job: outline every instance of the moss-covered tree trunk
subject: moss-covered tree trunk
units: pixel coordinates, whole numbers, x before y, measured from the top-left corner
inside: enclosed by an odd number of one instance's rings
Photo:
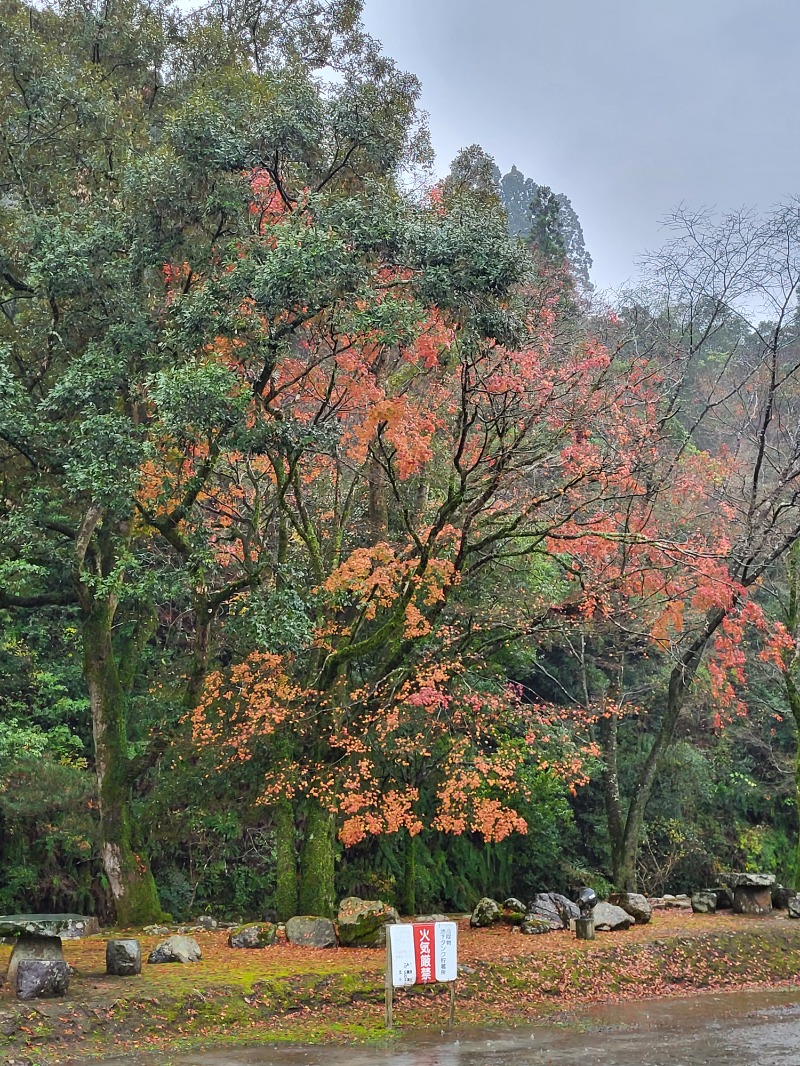
[[[275,908],[280,921],[285,921],[298,913],[298,887],[294,808],[292,802],[287,799],[276,804],[273,809],[273,814],[276,843],[276,877]]]
[[[308,803],[304,837],[300,860],[299,910],[301,914],[333,917],[335,905],[335,823],[333,814],[312,798]]]
[[[406,915],[413,915],[417,912],[416,889],[416,856],[417,852],[416,837],[407,832],[404,834],[403,849],[403,873],[401,890],[400,907],[401,912]]]
[[[84,668],[91,707],[101,824],[103,863],[115,905],[118,924],[125,926],[141,925],[158,919],[162,913],[154,880],[146,857],[133,849],[133,824],[128,776],[128,754],[125,712],[125,696],[112,646],[113,600],[107,597],[95,599],[84,619],[83,630]]]

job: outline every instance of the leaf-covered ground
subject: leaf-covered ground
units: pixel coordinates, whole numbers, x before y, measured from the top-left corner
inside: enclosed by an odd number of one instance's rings
[[[105,977],[105,936],[64,943],[66,958],[76,970],[67,999],[20,1004],[5,983],[0,990],[0,1059],[7,1063],[63,1063],[77,1056],[88,1058],[143,1048],[181,1048],[227,1043],[290,1042],[369,1042],[389,1039],[383,1028],[383,950],[360,949],[312,950],[280,944],[260,950],[230,950],[224,932],[194,933],[203,950],[203,961],[193,965],[146,965],[140,978]],[[508,928],[470,930],[466,921],[460,922],[459,960],[468,969],[458,983],[457,1026],[532,1023],[584,1002],[689,994],[704,989],[733,989],[800,980],[800,924],[777,915],[764,918],[660,912],[649,925],[617,933],[599,933],[596,942],[577,941],[569,932],[529,937]],[[393,1040],[409,1029],[443,1026],[447,1017],[447,995],[444,989],[426,988],[397,993]],[[5,970],[11,948],[0,945],[0,974]],[[145,954],[160,938],[140,936]]]

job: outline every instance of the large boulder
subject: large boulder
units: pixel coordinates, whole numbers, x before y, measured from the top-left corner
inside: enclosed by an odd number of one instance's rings
[[[691,905],[693,913],[706,914],[712,914],[716,913],[717,905],[717,892],[710,890],[701,890],[692,894],[691,899]]]
[[[477,902],[470,918],[470,927],[488,927],[500,921],[502,917],[501,910],[497,902],[491,898],[485,897]]]
[[[787,905],[788,917],[794,919],[800,919],[800,895],[789,898]]]
[[[643,894],[631,892],[622,892],[613,894],[608,901],[621,908],[635,919],[636,924],[647,924],[652,918],[652,906]]]
[[[19,960],[16,973],[16,983],[17,997],[22,1000],[58,997],[66,994],[69,984],[69,968],[65,960],[25,959]]]
[[[180,963],[184,964],[199,961],[202,956],[201,950],[195,939],[189,936],[173,935],[158,943],[148,957],[148,963],[154,964],[169,963]]]
[[[551,892],[547,893],[539,893],[532,899],[527,908],[528,914],[546,921],[550,923],[551,929],[556,930],[569,928],[571,919],[577,919],[580,915],[579,908],[575,903],[559,893]]]
[[[386,925],[398,923],[399,915],[395,908],[382,901],[376,900],[363,900],[357,897],[347,897],[340,902],[337,918],[339,941],[345,947],[372,947],[386,945]]]
[[[287,921],[285,927],[287,941],[296,946],[320,948],[331,948],[337,946],[337,938],[334,924],[329,918],[312,916],[295,916]]]
[[[62,946],[59,936],[23,936],[18,937],[14,945],[8,966],[7,979],[9,984],[13,989],[16,985],[17,975],[17,969],[20,963],[25,960],[55,962],[64,962]]]
[[[106,974],[117,976],[134,976],[140,974],[142,962],[141,955],[141,949],[138,939],[112,939],[106,943]]]
[[[238,927],[231,932],[228,938],[228,945],[232,948],[241,949],[257,949],[264,948],[274,943],[277,935],[277,925],[270,923],[250,923]]]
[[[620,907],[607,902],[600,902],[595,905],[593,914],[595,930],[610,931],[625,930],[634,924],[634,918]]]

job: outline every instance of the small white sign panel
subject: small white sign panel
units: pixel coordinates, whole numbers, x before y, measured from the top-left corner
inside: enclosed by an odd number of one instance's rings
[[[436,982],[454,982],[457,977],[457,926],[455,922],[396,924],[387,926],[391,955],[391,981],[394,988]]]
[[[390,936],[391,952],[392,981],[393,987],[406,987],[416,983],[416,969],[413,924],[393,924],[386,927]]]
[[[455,922],[436,922],[435,927],[435,973],[437,982],[448,982],[455,981],[457,977],[457,926]]]

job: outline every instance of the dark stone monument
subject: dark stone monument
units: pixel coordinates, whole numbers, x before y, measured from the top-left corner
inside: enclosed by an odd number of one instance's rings
[[[139,941],[135,939],[116,939],[107,941],[106,948],[106,971],[108,975],[121,976],[134,976],[141,973],[142,961]]]

